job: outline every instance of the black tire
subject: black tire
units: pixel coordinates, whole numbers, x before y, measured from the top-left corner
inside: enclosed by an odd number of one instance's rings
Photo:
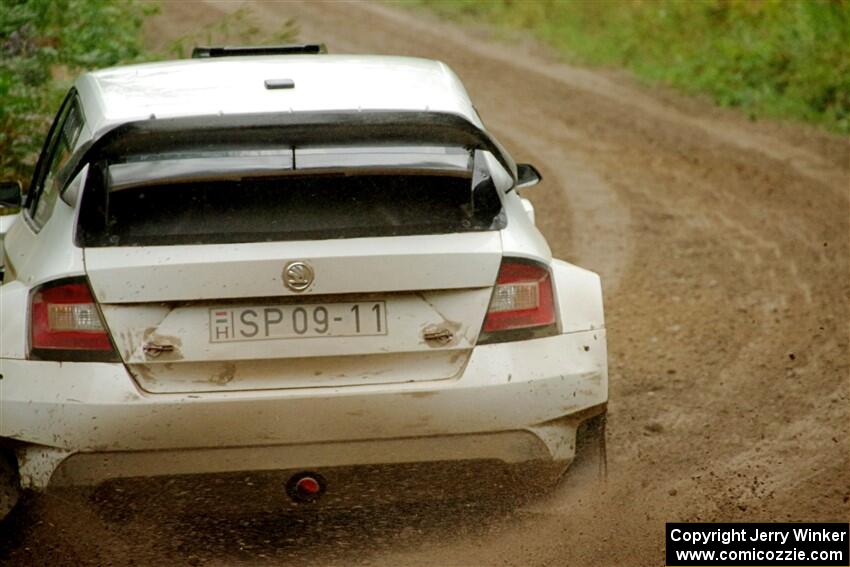
[[[0,522],[12,511],[20,500],[21,489],[16,464],[16,462],[12,456],[0,451]]]

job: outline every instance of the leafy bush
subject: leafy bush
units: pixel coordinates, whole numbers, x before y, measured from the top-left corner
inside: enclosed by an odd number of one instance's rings
[[[0,179],[17,179],[28,182],[41,145],[53,116],[76,75],[83,69],[109,66],[138,59],[141,53],[140,29],[144,18],[152,9],[129,0],[3,0],[0,12]]]
[[[0,180],[18,179],[25,184],[29,182],[37,157],[53,116],[75,77],[84,71],[116,65],[172,57],[187,57],[196,44],[263,43],[286,43],[296,40],[298,29],[294,20],[287,20],[280,28],[262,34],[254,15],[246,8],[241,8],[206,26],[194,26],[189,34],[170,40],[162,50],[144,51],[142,28],[145,18],[156,11],[157,5],[139,0],[0,0]]]
[[[413,0],[447,16],[488,22],[514,29],[526,29],[559,49],[574,61],[600,65],[623,65],[640,77],[669,84],[691,93],[708,93],[721,105],[744,107],[753,117],[760,114],[777,117],[792,117],[818,123],[838,132],[850,133],[850,0],[490,0],[484,3],[473,0]]]

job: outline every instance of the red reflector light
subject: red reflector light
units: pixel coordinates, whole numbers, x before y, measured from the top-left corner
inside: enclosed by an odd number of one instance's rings
[[[46,284],[36,290],[31,299],[31,354],[36,358],[52,360],[111,360],[115,358],[113,346],[87,283],[84,279],[75,278]]]
[[[483,332],[488,333],[518,329],[526,329],[555,325],[556,319],[551,279],[548,267],[525,260],[505,258],[502,263],[483,328]]]
[[[311,477],[304,477],[299,480],[296,484],[296,489],[305,493],[309,495],[314,495],[319,493],[321,489],[319,482],[315,479]]]

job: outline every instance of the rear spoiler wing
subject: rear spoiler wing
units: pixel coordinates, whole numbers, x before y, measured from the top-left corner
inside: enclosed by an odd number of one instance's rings
[[[461,177],[473,177],[473,152],[464,148],[426,147],[421,146],[399,147],[382,145],[377,147],[349,147],[315,148],[288,147],[282,149],[244,150],[218,152],[200,151],[174,156],[160,154],[106,166],[108,192],[133,188],[173,183],[232,180],[238,181],[246,177],[278,177],[287,175],[340,173],[351,174],[435,175]]]
[[[86,164],[104,161],[120,164],[126,156],[204,150],[209,151],[269,146],[311,147],[355,145],[446,145],[490,152],[517,183],[517,166],[504,148],[494,138],[460,115],[449,113],[410,111],[381,111],[335,112],[299,112],[156,119],[129,122],[115,127],[85,145],[62,172],[59,182],[62,189]]]

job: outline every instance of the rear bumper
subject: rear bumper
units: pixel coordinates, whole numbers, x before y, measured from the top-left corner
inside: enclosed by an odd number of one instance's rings
[[[603,410],[607,399],[607,367],[604,329],[525,341],[476,347],[463,373],[457,379],[414,383],[199,394],[147,394],[138,388],[122,364],[49,362],[0,359],[0,439],[17,444],[22,483],[39,490],[50,484],[94,484],[108,478],[447,460],[498,459],[508,463],[541,460],[570,462],[574,454],[575,431],[581,421]]]

